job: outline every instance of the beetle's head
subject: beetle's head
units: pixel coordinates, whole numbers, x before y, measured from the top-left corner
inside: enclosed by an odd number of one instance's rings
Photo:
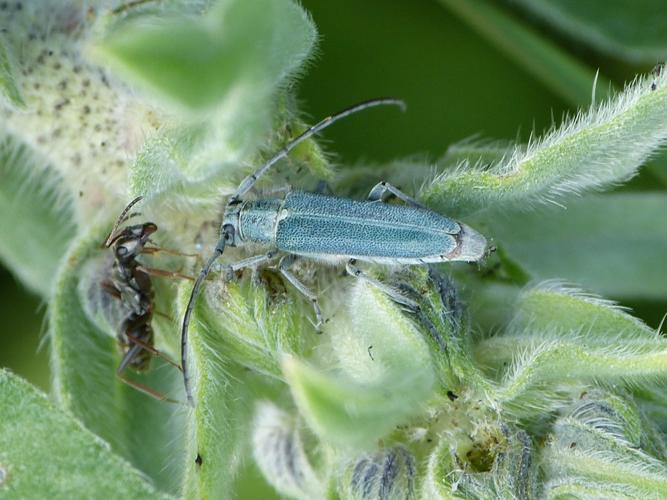
[[[223,220],[221,227],[220,236],[222,240],[223,238],[226,246],[235,247],[239,242],[239,220],[242,204],[228,204],[225,209]]]

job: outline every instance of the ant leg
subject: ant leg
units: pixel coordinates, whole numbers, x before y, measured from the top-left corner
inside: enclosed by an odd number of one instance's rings
[[[142,341],[137,338],[128,336],[126,337],[129,342],[141,347],[143,349],[162,359],[169,364],[175,367],[180,371],[182,371],[182,367],[172,360],[165,354],[152,346]]]
[[[381,105],[395,105],[405,110],[405,105],[403,101],[391,98],[381,98],[363,102],[348,108],[340,112],[325,118],[315,125],[311,127],[291,141],[287,144],[257,170],[242,180],[236,191],[229,200],[227,204],[235,204],[239,202],[242,196],[246,194],[254,185],[259,178],[274,165],[279,161],[284,158],[299,144],[337,121],[350,115],[368,108]]]
[[[161,252],[166,253],[170,255],[188,257],[198,257],[200,254],[192,254],[184,253],[174,250],[161,247],[144,247],[141,253],[150,255]]]
[[[169,314],[161,312],[161,311],[154,310],[153,313],[167,320],[172,321],[173,321],[173,318]]]
[[[116,373],[120,380],[129,386],[157,400],[177,404],[182,404],[182,402],[172,399],[149,387],[141,383],[128,378],[124,373],[131,360],[135,357],[138,352],[143,349],[141,346],[136,345],[128,350],[123,357],[116,371]]]
[[[135,389],[157,400],[174,404],[183,404],[182,402],[168,397],[161,393],[141,383],[128,378],[121,372],[117,372],[117,375],[122,382]]]
[[[405,307],[413,313],[420,310],[419,304],[401,294],[399,290],[384,284],[378,280],[368,275],[356,266],[356,259],[350,259],[346,265],[346,271],[351,275],[359,279],[361,279],[374,286],[383,292],[393,301]]]
[[[186,280],[194,281],[194,278],[190,276],[174,271],[171,271],[139,265],[137,269],[152,275],[173,278],[188,279]]]
[[[121,293],[110,280],[103,280],[100,285],[104,292],[105,292],[117,299],[121,299]]]
[[[112,15],[118,15],[125,12],[130,10],[130,9],[138,7],[144,4],[159,2],[161,0],[133,0],[114,8],[111,12]]]
[[[309,300],[313,306],[315,312],[316,320],[315,328],[318,333],[321,333],[321,327],[324,321],[318,301],[317,296],[304,285],[289,269],[295,262],[297,258],[295,255],[287,255],[282,257],[279,263],[279,271],[297,290],[299,292]]]
[[[368,196],[368,201],[379,201],[384,202],[392,195],[404,202],[410,205],[420,208],[425,208],[424,206],[411,197],[401,191],[392,185],[384,181],[382,181],[372,188]]]

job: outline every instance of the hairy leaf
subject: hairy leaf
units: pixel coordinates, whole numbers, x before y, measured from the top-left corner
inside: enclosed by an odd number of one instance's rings
[[[159,17],[142,16],[124,23],[94,45],[94,51],[130,79],[144,85],[186,108],[202,111],[219,106],[232,107],[243,106],[236,94],[246,85],[260,94],[283,83],[284,79],[299,66],[308,55],[315,41],[315,30],[310,20],[303,10],[294,3],[271,0],[248,2],[235,0],[220,2],[202,16],[170,17],[164,14]],[[242,90],[246,100],[253,97]]]
[[[259,273],[247,271],[240,280],[225,282],[221,276],[216,283],[206,289],[205,295],[207,307],[200,308],[205,312],[203,317],[209,342],[219,345],[224,354],[218,355],[265,375],[281,379],[280,357],[282,353],[302,353],[314,338],[314,329],[307,319],[312,309],[306,309],[302,296],[287,287],[278,274],[268,269]]]
[[[490,165],[462,163],[455,169],[440,174],[422,189],[420,199],[433,208],[451,214],[471,213],[483,209],[513,206],[523,207],[536,203],[554,202],[567,195],[605,188],[628,179],[636,173],[639,166],[660,148],[667,138],[667,71],[657,75],[652,74],[638,79],[613,98],[570,119],[541,138],[534,140],[526,146],[519,146],[502,160]]]
[[[576,403],[570,414],[558,419],[553,428],[553,433],[542,455],[542,463],[546,481],[545,489],[551,498],[568,493],[577,493],[586,497],[601,496],[618,498],[622,497],[635,498],[642,496],[659,498],[667,494],[667,468],[664,463],[649,456],[627,440],[627,422],[605,401],[599,403],[594,400]]]
[[[336,315],[327,330],[332,336],[332,345],[337,361],[337,373],[321,371],[293,357],[287,357],[283,363],[283,370],[298,406],[306,420],[317,434],[333,442],[363,447],[385,434],[395,425],[416,411],[432,394],[435,375],[425,343],[420,334],[399,309],[381,290],[360,280],[350,291],[348,315]]]
[[[106,330],[91,319],[82,300],[80,282],[87,262],[93,257],[98,257],[108,250],[100,250],[100,244],[108,234],[109,226],[94,225],[86,233],[74,240],[56,277],[55,289],[49,309],[49,340],[51,344],[51,363],[54,381],[54,392],[60,405],[81,420],[86,427],[108,441],[114,450],[150,476],[164,489],[175,491],[179,482],[178,465],[171,457],[182,449],[181,432],[176,430],[183,425],[181,420],[173,415],[173,408],[170,404],[158,401],[122,383],[116,375],[120,354],[114,332]],[[181,381],[177,371],[156,360],[153,369],[144,376],[127,372],[129,378],[137,379],[142,383],[167,396],[173,396],[174,383]],[[104,274],[90,282],[100,288]]]
[[[516,431],[506,424],[501,424],[499,428],[491,428],[486,441],[477,442],[461,447],[462,439],[454,440],[444,434],[428,458],[426,473],[422,483],[422,497],[443,499],[458,498],[534,498],[536,491],[536,467],[531,439],[524,431]],[[481,431],[477,427],[474,432]]]
[[[189,436],[185,472],[184,493],[187,498],[227,498],[234,490],[234,481],[239,471],[244,452],[250,444],[248,436],[251,430],[252,398],[247,374],[240,380],[243,373],[230,359],[224,339],[215,329],[210,327],[202,313],[205,308],[202,303],[194,311],[189,329],[188,355],[188,367],[195,407],[189,418]],[[179,318],[185,309],[191,290],[191,283],[183,283],[178,291]]]
[[[18,87],[15,81],[15,70],[12,63],[10,51],[2,32],[0,32],[0,97],[2,97],[11,105],[15,107],[24,107],[25,103]]]
[[[250,2],[234,0],[219,2],[199,15],[175,16],[160,12],[159,16],[141,15],[123,22],[93,46],[93,53],[129,80],[147,87],[153,95],[165,97],[178,118],[166,120],[158,134],[147,141],[130,170],[131,192],[148,196],[186,190],[195,198],[214,195],[222,188],[231,189],[229,176],[257,150],[260,139],[268,134],[277,97],[286,86],[290,76],[298,71],[315,44],[316,31],[307,14],[293,1],[265,0]]]
[[[65,190],[62,186],[63,181],[56,172],[39,164],[26,148],[18,145],[10,138],[0,142],[0,235],[0,257],[5,265],[11,269],[27,287],[47,298],[51,293],[55,274],[69,242],[74,237],[75,227],[70,202],[60,194]]]
[[[46,397],[26,382],[5,370],[0,370],[0,472],[0,496],[11,498],[72,498],[76,497],[133,498],[168,498],[145,480],[141,472],[110,451],[108,444],[85,428],[68,414],[54,407]]]
[[[416,498],[416,482],[417,468],[416,459],[409,450],[402,446],[396,446],[391,448],[384,449],[372,455],[363,455],[347,468],[339,481],[342,497],[357,500],[408,500]]]
[[[667,59],[667,41],[665,40],[663,27],[667,21],[667,13],[661,0],[637,0],[631,3],[620,0],[614,0],[603,2],[580,2],[569,0],[513,0],[525,9],[537,15],[553,26],[577,40],[588,44],[609,55],[629,61],[650,64]]]
[[[614,303],[559,281],[548,281],[526,290],[518,298],[510,331],[559,329],[564,331],[581,332],[590,337],[615,337],[619,335],[629,340],[633,338],[639,340],[655,341],[659,339],[655,331]]]
[[[261,402],[257,406],[253,429],[253,454],[255,461],[267,480],[278,492],[291,498],[306,499],[324,497],[324,488],[310,462],[307,452],[303,441],[296,417],[290,415],[269,402]]]
[[[489,224],[489,235],[495,236],[512,258],[538,280],[557,279],[572,281],[601,294],[618,298],[628,297],[659,300],[667,295],[667,268],[664,264],[667,229],[659,220],[667,210],[667,197],[661,193],[622,193],[600,196],[589,196],[570,202],[566,211],[556,209],[494,217]]]
[[[364,385],[323,373],[294,358],[286,358],[283,364],[283,369],[298,407],[305,420],[319,436],[336,444],[345,446],[364,447],[368,446],[375,440],[386,434],[402,420],[410,415],[418,412],[418,406],[428,393],[424,388],[424,381],[415,376],[398,379],[383,380],[373,385]]]
[[[565,382],[586,382],[594,380],[636,382],[654,378],[662,379],[666,376],[667,342],[663,337],[620,310],[611,303],[569,288],[550,284],[523,293],[517,308],[517,315],[509,332],[482,341],[475,347],[478,361],[488,366],[503,367],[510,361],[514,362],[504,373],[503,384],[496,396],[506,404],[511,403],[515,414],[535,412],[549,406],[557,393],[547,390]],[[556,321],[556,317],[568,319]]]

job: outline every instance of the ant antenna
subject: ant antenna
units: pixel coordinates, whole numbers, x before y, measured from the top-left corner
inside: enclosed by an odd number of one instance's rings
[[[111,232],[105,242],[105,247],[110,247],[113,242],[116,238],[118,236],[117,231],[120,225],[127,221],[129,217],[126,217],[128,213],[132,208],[136,204],[143,199],[143,196],[138,196],[129,203],[121,213],[118,218]]]
[[[227,205],[237,204],[241,197],[249,191],[257,180],[261,176],[280,160],[286,157],[297,145],[341,119],[368,108],[384,105],[396,105],[403,111],[407,108],[403,100],[392,98],[378,98],[359,103],[323,119],[315,125],[309,128],[286,145],[256,171],[252,174],[243,179],[236,191],[229,200]],[[202,268],[194,284],[184,315],[181,334],[181,363],[187,400],[190,405],[195,406],[189,382],[189,374],[187,366],[187,349],[189,322],[202,286],[214,263],[224,252],[226,239],[230,236],[223,226],[221,237],[217,244],[213,254]],[[126,214],[129,208],[141,198],[139,198],[130,203],[122,215]]]

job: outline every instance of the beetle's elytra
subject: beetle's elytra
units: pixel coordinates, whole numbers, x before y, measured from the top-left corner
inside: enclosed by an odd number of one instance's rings
[[[249,242],[270,244],[279,251],[300,256],[337,262],[353,259],[391,265],[432,263],[450,261],[477,261],[483,256],[487,241],[470,227],[423,208],[404,205],[386,204],[379,201],[359,201],[311,193],[291,192],[283,199],[250,201],[231,207],[225,215],[223,224],[232,237],[225,243],[230,246],[242,245]]]

